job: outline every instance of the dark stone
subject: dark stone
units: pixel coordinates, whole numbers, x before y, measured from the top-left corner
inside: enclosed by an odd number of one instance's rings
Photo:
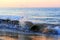
[[[33,25],[30,29],[31,31],[38,32],[43,32],[43,29],[48,26],[44,25],[46,24],[37,24]]]

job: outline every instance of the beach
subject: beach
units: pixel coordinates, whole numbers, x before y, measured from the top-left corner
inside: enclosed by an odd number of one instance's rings
[[[0,40],[17,40],[17,38],[13,38],[8,36],[0,36]]]

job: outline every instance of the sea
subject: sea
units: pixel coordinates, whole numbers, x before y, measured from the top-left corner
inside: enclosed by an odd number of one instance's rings
[[[18,20],[23,20],[30,21],[34,23],[43,23],[56,24],[60,24],[60,8],[0,8],[0,19],[5,19]]]
[[[60,24],[60,8],[0,8],[0,19],[23,20],[23,21],[30,21],[34,23]],[[48,36],[48,37],[44,36],[43,37],[41,36],[41,37],[37,37],[36,35],[35,38],[33,37],[33,40],[36,38],[36,40],[60,40],[60,35]],[[42,37],[42,38],[41,37]]]

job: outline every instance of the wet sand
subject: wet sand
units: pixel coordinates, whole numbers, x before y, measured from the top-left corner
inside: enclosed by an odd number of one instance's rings
[[[21,36],[18,38],[11,37],[7,36],[0,36],[0,39],[5,40],[60,40],[60,37],[59,39],[57,35],[55,39],[55,37],[51,37],[41,36]]]
[[[8,36],[0,36],[0,40],[17,40],[17,38],[13,38]]]
[[[30,36],[24,35],[26,36],[20,36],[19,40],[60,40],[60,37],[56,36],[50,36],[52,35],[44,36]]]
[[[50,38],[43,36],[34,36],[33,35],[32,40],[54,40],[54,38]]]

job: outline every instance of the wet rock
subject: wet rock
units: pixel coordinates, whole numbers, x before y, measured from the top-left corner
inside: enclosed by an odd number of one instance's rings
[[[30,28],[31,31],[36,32],[43,32],[44,30],[44,28],[48,27],[44,24],[36,24],[34,25]]]

